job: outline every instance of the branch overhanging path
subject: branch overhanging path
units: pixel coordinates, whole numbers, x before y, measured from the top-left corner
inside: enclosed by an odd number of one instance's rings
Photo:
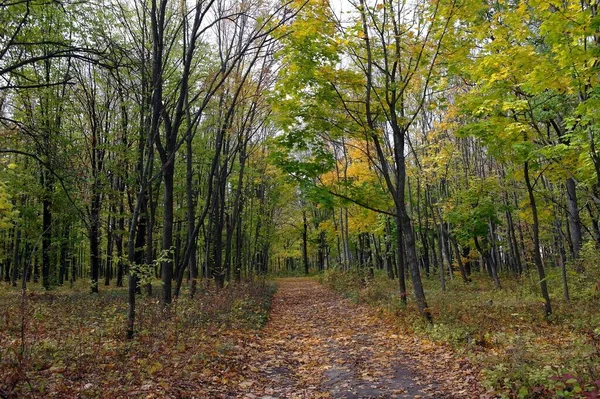
[[[269,321],[257,340],[248,343],[248,358],[244,360],[244,379],[230,395],[241,398],[413,398],[479,398],[482,392],[476,381],[476,373],[467,362],[451,354],[445,349],[400,333],[375,313],[375,309],[357,305],[310,279],[304,278],[278,280],[279,289],[273,300],[273,306]]]

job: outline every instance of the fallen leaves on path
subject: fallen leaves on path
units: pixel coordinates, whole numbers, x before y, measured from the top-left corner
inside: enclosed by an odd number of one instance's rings
[[[446,349],[428,342],[400,334],[377,315],[373,309],[356,305],[321,285],[309,279],[283,279],[278,282],[280,288],[274,299],[270,319],[257,342],[249,342],[247,363],[243,373],[252,383],[238,385],[239,391],[235,393],[235,397],[268,399],[276,398],[472,398],[481,396],[483,390],[477,385],[476,374],[465,359],[460,359]]]

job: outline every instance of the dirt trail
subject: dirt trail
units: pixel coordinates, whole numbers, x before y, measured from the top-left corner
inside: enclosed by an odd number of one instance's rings
[[[257,341],[248,343],[248,356],[244,373],[246,378],[235,393],[230,391],[230,397],[271,399],[276,398],[465,398],[480,397],[474,374],[467,364],[441,348],[412,338],[399,335],[370,308],[356,305],[312,280],[299,278],[278,280],[279,289],[274,299],[270,320]]]

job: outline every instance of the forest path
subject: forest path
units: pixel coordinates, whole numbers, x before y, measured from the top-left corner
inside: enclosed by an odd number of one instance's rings
[[[279,290],[274,297],[270,319],[258,340],[249,344],[246,372],[246,383],[242,383],[235,397],[246,398],[461,398],[479,397],[475,374],[467,364],[441,348],[395,333],[393,328],[375,314],[374,309],[354,304],[313,280],[305,278],[278,279]]]

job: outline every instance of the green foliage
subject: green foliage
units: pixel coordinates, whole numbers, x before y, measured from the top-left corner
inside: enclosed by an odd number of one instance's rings
[[[489,230],[489,223],[501,224],[501,222],[498,216],[500,210],[497,198],[499,191],[498,182],[493,179],[478,180],[472,182],[469,188],[458,192],[448,200],[444,208],[444,213],[443,217],[451,224],[453,233],[459,241],[464,244],[468,244],[474,237],[487,237]]]
[[[16,216],[11,202],[10,201],[10,197],[7,191],[6,186],[4,182],[0,182],[0,229],[4,230],[9,228],[12,224],[12,219]]]

